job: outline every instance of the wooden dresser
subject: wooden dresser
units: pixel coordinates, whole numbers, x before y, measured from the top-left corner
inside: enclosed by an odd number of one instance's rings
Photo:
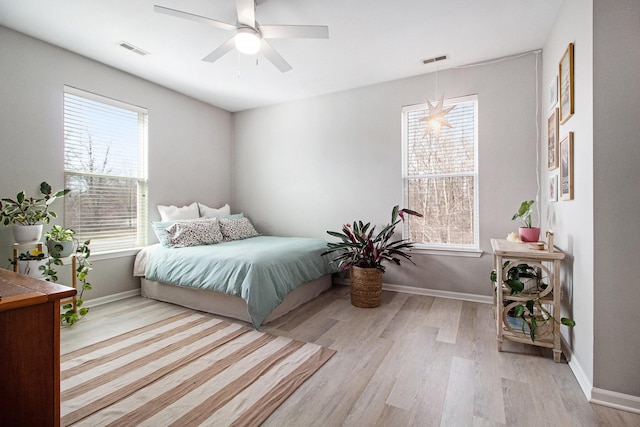
[[[60,300],[71,297],[76,294],[76,289],[17,274],[0,268],[0,426],[60,426]]]

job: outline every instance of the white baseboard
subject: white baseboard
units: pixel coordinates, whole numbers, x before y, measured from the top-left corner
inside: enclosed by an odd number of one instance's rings
[[[593,387],[591,393],[591,398],[588,402],[630,412],[640,414],[640,397]]]
[[[93,299],[89,300],[85,300],[85,306],[90,307],[95,307],[109,303],[140,295],[141,290],[139,288],[137,289],[131,290],[119,293]]]
[[[569,365],[580,386],[588,401],[591,403],[639,414],[640,414],[640,397],[598,388],[593,386],[590,379],[584,371],[581,365],[577,362],[570,349],[563,337],[562,342],[563,351],[566,357],[569,361]]]
[[[382,289],[402,293],[428,296],[452,299],[461,300],[472,302],[491,304],[493,303],[493,298],[489,296],[456,292],[419,288],[410,286],[398,285],[383,283]],[[349,286],[349,279],[334,278],[332,283],[336,284]]]
[[[389,284],[383,284],[383,290],[395,291],[396,292],[420,295],[444,298],[460,300],[472,302],[491,304],[493,303],[493,298],[489,296],[456,292],[419,288],[408,286]]]

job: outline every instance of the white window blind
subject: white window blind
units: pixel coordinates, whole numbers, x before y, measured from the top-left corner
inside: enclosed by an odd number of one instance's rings
[[[445,101],[444,108],[456,106],[444,117],[451,127],[442,126],[439,132],[431,129],[425,133],[426,122],[420,120],[428,116],[427,103],[404,107],[402,113],[403,127],[403,171],[404,205],[410,209],[423,213],[424,218],[410,216],[404,227],[404,237],[416,242],[422,247],[456,249],[479,249],[478,218],[477,113],[477,96],[469,96]]]
[[[74,230],[79,240],[91,239],[91,250],[100,252],[131,248],[146,245],[147,227],[147,109],[131,105],[65,86],[64,95],[64,155],[65,187],[72,191],[64,198],[65,208],[65,226]]]

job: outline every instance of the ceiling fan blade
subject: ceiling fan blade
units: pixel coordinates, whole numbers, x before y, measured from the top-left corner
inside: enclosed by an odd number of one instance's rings
[[[304,38],[329,39],[329,28],[326,26],[298,25],[265,25],[260,27],[260,31],[264,39],[265,38]]]
[[[233,49],[235,45],[234,40],[234,36],[233,36],[201,60],[208,62],[214,62],[220,58]]]
[[[154,5],[154,12],[160,13],[172,16],[190,20],[201,23],[231,31],[236,31],[236,26],[220,21],[194,14],[165,7],[156,5]]]
[[[262,42],[260,52],[275,66],[283,73],[284,73],[292,69],[291,65],[269,44],[266,40],[262,39]]]
[[[255,21],[255,5],[254,0],[236,0],[238,23],[253,28],[256,26]]]

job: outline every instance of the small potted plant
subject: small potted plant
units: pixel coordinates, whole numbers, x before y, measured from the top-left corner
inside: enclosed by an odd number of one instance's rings
[[[21,191],[17,194],[15,199],[9,198],[2,198],[0,202],[0,221],[6,226],[13,225],[14,240],[20,244],[37,242],[41,239],[43,223],[49,223],[50,219],[57,217],[56,213],[50,210],[50,206],[57,198],[61,198],[69,192],[69,189],[64,189],[53,193],[50,185],[46,182],[40,183],[40,192],[43,196],[39,198],[27,197],[24,191]]]
[[[519,228],[519,236],[521,241],[526,242],[538,242],[540,234],[540,227],[532,227],[532,215],[531,206],[535,203],[533,199],[528,201],[523,201],[520,206],[519,210],[513,215],[512,220],[519,219],[523,226]]]
[[[45,277],[45,272],[48,261],[48,257],[42,252],[37,249],[35,249],[28,251],[19,253],[17,259],[11,261],[12,264],[17,264],[19,273],[25,275],[35,278],[40,279]]]
[[[391,222],[377,234],[369,222],[365,224],[361,221],[354,221],[353,225],[349,224],[343,225],[342,232],[326,231],[330,235],[341,240],[337,243],[328,243],[329,249],[321,255],[338,253],[334,260],[342,271],[349,270],[350,276],[351,302],[355,307],[369,308],[379,306],[382,287],[382,276],[385,271],[384,261],[400,265],[402,258],[410,261],[411,255],[407,252],[414,244],[405,239],[391,242],[390,240],[394,233],[396,225],[405,220],[405,215],[424,216],[420,213],[407,209],[400,209],[396,205],[392,211]]]
[[[53,225],[51,229],[43,235],[46,237],[46,244],[50,254],[57,252],[59,257],[68,257],[73,252],[75,247],[77,244],[77,240],[73,237],[75,233],[72,229],[65,228],[58,225]]]

